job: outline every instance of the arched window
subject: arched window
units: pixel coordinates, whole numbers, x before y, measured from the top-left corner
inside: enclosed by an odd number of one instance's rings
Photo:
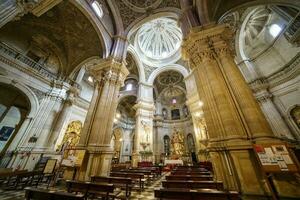
[[[164,152],[166,156],[169,156],[170,154],[170,140],[169,136],[165,135],[163,139],[164,143]]]
[[[95,0],[92,4],[92,8],[93,8],[98,17],[102,18],[103,16],[103,12],[101,4]]]
[[[291,110],[290,114],[292,118],[296,125],[297,125],[298,129],[300,129],[300,106],[297,105],[296,107]]]
[[[133,90],[133,84],[131,83],[127,83],[126,87],[126,91],[130,91]]]

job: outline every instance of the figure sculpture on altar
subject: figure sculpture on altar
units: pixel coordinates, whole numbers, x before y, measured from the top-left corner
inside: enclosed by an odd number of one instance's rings
[[[177,130],[175,130],[173,134],[171,144],[172,142],[173,151],[173,155],[183,155],[184,153],[184,137],[183,133],[182,133]]]

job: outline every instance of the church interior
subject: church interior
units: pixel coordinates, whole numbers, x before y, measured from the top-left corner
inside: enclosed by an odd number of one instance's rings
[[[67,200],[86,199],[122,199],[143,200],[160,199],[213,200],[264,199],[285,200],[300,199],[300,0],[0,0],[0,200],[41,199],[63,199]]]

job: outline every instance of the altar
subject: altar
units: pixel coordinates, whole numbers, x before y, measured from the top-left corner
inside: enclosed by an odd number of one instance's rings
[[[179,159],[180,160],[167,160],[167,158],[164,162],[165,165],[183,165],[183,161]]]

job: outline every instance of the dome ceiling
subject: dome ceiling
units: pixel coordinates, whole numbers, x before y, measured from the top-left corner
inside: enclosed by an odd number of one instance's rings
[[[172,70],[171,71],[167,71],[160,74],[155,80],[154,84],[157,90],[157,96],[161,97],[162,103],[165,104],[171,104],[173,98],[174,99],[175,98],[178,104],[179,103],[180,104],[185,102],[186,98],[185,91],[185,85],[183,81],[183,77],[179,72]]]
[[[137,39],[139,47],[144,54],[148,57],[154,59],[162,59],[170,56],[174,54],[179,48],[181,44],[182,40],[182,33],[175,20],[167,18],[158,18],[144,24],[139,30],[137,34]]]

